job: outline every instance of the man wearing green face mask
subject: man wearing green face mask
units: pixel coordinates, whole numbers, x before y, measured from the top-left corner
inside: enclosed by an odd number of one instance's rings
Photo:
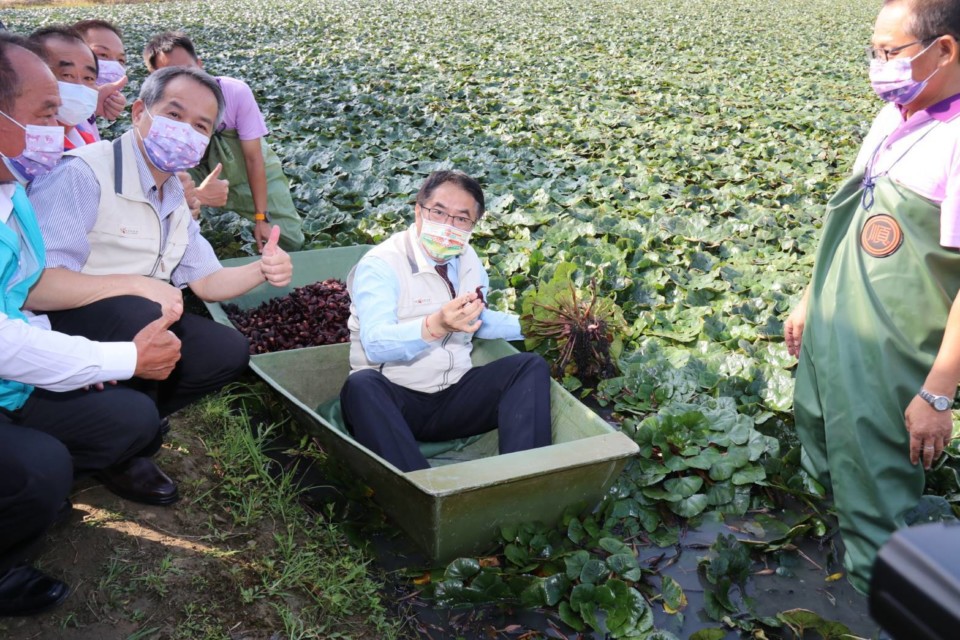
[[[487,288],[490,281],[475,251],[468,244],[472,229],[484,212],[484,197],[479,182],[460,172],[442,171],[431,174],[418,192],[414,224],[368,252],[351,273],[347,282],[351,297],[351,373],[340,394],[344,419],[357,440],[404,472],[429,467],[416,441],[443,441],[475,435],[498,427],[501,454],[548,445],[551,441],[549,371],[545,360],[534,354],[518,354],[473,368],[470,359],[472,337],[522,339],[517,316],[487,309],[479,292]]]
[[[868,51],[871,83],[879,97],[889,103],[877,116],[856,161],[853,176],[830,201],[810,286],[784,326],[789,352],[800,357],[795,394],[796,423],[807,469],[832,492],[846,549],[844,562],[854,587],[865,593],[876,553],[896,528],[915,522],[925,474],[952,436],[952,405],[960,376],[960,169],[960,5],[957,0],[889,0],[882,6]]]

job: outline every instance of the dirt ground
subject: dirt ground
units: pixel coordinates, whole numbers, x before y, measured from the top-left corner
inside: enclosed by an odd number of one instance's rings
[[[272,629],[283,628],[274,609],[266,599],[243,598],[250,576],[244,572],[242,558],[273,534],[268,525],[230,532],[226,515],[199,506],[216,481],[213,467],[198,436],[182,423],[184,418],[172,417],[174,443],[158,454],[159,465],[178,481],[182,499],[170,508],[141,505],[118,498],[93,480],[79,480],[71,497],[74,505],[69,520],[53,528],[36,563],[48,573],[66,581],[73,589],[65,604],[52,613],[29,618],[0,618],[0,637],[12,640],[68,638],[72,640],[91,640],[225,637],[238,640],[272,637]]]

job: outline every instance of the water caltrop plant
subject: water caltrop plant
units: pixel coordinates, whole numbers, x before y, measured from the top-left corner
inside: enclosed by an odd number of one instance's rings
[[[243,78],[256,93],[302,217],[309,246],[321,247],[376,243],[410,223],[410,198],[430,170],[460,168],[484,183],[490,211],[471,240],[489,266],[492,303],[521,314],[528,347],[544,355],[568,386],[592,387],[642,449],[595,513],[571,515],[555,527],[530,523],[505,526],[498,549],[486,558],[465,558],[437,571],[432,588],[440,604],[507,602],[545,609],[574,629],[617,637],[671,637],[651,629],[651,611],[683,612],[683,591],[636,560],[641,545],[673,545],[682,529],[714,514],[722,518],[753,511],[771,489],[802,496],[812,485],[781,453],[769,427],[790,422],[793,363],[781,341],[782,320],[809,280],[825,200],[847,174],[878,105],[869,88],[861,53],[877,13],[877,0],[672,1],[546,0],[416,0],[388,3],[377,0],[208,0],[201,2],[107,4],[0,11],[0,19],[15,32],[28,33],[41,25],[99,16],[120,25],[129,54],[162,28],[182,28],[193,38],[209,72]],[[204,212],[204,231],[223,259],[252,248],[252,235],[233,213]],[[954,448],[930,484],[954,505],[960,504],[960,453]],[[127,97],[133,99],[145,74],[142,65],[131,63]],[[814,628],[804,614],[781,620],[789,628]],[[722,639],[728,628],[694,633],[695,640]],[[129,125],[125,115],[105,133],[113,137]],[[726,552],[740,554],[736,543],[727,539]]]
[[[616,375],[618,368],[616,362],[623,349],[624,335],[627,329],[622,312],[612,299],[598,296],[596,279],[591,279],[587,292],[580,291],[572,278],[577,270],[576,264],[566,262],[557,265],[552,278],[526,294],[522,301],[521,326],[525,336],[525,346],[544,355],[552,364],[555,377],[562,378],[573,376],[587,386],[595,386],[596,382]]]

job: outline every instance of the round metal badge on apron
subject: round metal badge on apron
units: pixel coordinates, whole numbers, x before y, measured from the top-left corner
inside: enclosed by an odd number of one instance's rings
[[[925,484],[923,467],[909,463],[909,436],[904,423],[904,411],[923,383],[939,349],[953,299],[960,288],[960,252],[939,246],[940,206],[883,176],[867,182],[855,175],[830,201],[814,268],[795,390],[796,427],[803,447],[804,467],[833,492],[846,549],[844,561],[854,586],[865,593],[876,552],[894,530],[906,524],[903,516],[916,506]]]
[[[883,258],[893,254],[901,246],[903,239],[903,233],[895,219],[891,216],[886,214],[880,214],[869,217],[861,230],[860,239],[861,247],[871,256],[877,258]]]

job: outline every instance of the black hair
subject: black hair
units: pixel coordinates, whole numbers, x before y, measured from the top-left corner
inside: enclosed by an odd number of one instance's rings
[[[905,26],[905,31],[917,39],[923,41],[932,40],[938,36],[949,35],[960,41],[960,1],[956,0],[885,0],[884,5],[905,2],[910,11],[909,23]]]
[[[458,186],[470,194],[478,205],[477,220],[481,218],[485,211],[485,201],[482,187],[478,181],[462,171],[452,170],[440,170],[430,174],[420,188],[417,195],[417,202],[423,206],[437,188],[446,183],[452,183]]]
[[[21,89],[24,79],[20,78],[14,69],[7,54],[11,46],[18,46],[27,50],[42,58],[43,56],[42,47],[23,36],[15,34],[5,30],[0,30],[0,110],[9,113],[13,110],[15,101],[22,94]]]
[[[95,71],[99,74],[99,62],[97,57],[90,48],[82,37],[81,33],[71,26],[63,24],[56,24],[39,28],[29,35],[29,40],[36,43],[44,48],[40,56],[49,63],[50,63],[45,47],[48,40],[55,39],[59,39],[67,41],[76,41],[88,49],[93,57]]]
[[[143,54],[143,58],[149,72],[156,71],[156,60],[159,53],[168,54],[174,49],[179,47],[185,50],[196,62],[198,59],[195,48],[189,37],[183,31],[166,31],[151,38],[144,47]]]
[[[117,35],[123,41],[123,36],[121,31],[114,23],[100,19],[87,19],[79,21],[72,26],[81,36],[85,36],[89,30],[101,28],[111,31]]]

